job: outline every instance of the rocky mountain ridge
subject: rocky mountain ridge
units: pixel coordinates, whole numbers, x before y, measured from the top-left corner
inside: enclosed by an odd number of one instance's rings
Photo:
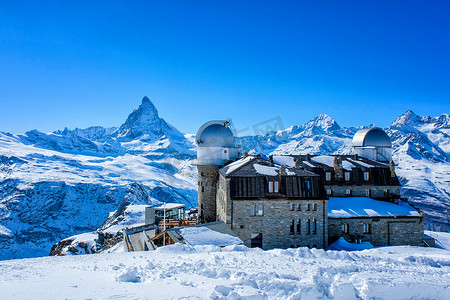
[[[122,126],[114,128],[91,127],[86,129],[64,130],[51,133],[42,133],[36,130],[30,131],[23,135],[14,135],[0,132],[0,259],[16,258],[48,255],[50,247],[56,242],[70,236],[98,229],[112,211],[116,211],[135,188],[137,182],[153,201],[161,201],[185,203],[189,206],[196,206],[197,201],[196,180],[196,170],[190,163],[195,157],[195,147],[180,132],[160,118],[156,109],[149,99],[145,97],[140,105],[131,113]],[[148,201],[142,197],[141,204]]]
[[[159,116],[157,110],[146,96],[140,105],[132,112],[121,126],[113,128],[91,127],[84,129],[66,129],[47,134],[34,130],[22,135],[14,135],[0,132],[0,259],[48,255],[50,248],[55,242],[80,233],[104,229],[125,219],[123,213],[111,219],[110,212],[135,212],[127,207],[160,201],[186,203],[188,207],[197,205],[197,174],[192,162],[195,157],[195,146],[191,135],[185,136]],[[409,111],[396,119],[386,130],[392,139],[397,172],[403,185],[402,194],[426,213],[426,228],[447,231],[450,227],[449,221],[450,201],[450,172],[449,151],[450,119],[448,113],[437,117],[421,117]],[[351,152],[351,140],[358,128],[341,128],[333,118],[323,114],[302,125],[295,126],[276,132],[268,132],[264,135],[238,137],[244,151],[265,154],[342,154]]]

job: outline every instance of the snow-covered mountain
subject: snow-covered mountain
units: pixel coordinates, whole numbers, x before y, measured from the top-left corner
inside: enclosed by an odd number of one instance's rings
[[[61,130],[46,134],[35,130],[19,135],[0,132],[0,259],[47,255],[54,243],[71,236],[100,229],[117,221],[133,222],[127,219],[123,221],[124,212],[135,211],[125,207],[161,201],[186,203],[188,207],[197,205],[197,179],[196,168],[191,164],[196,155],[191,133],[184,135],[161,118],[151,101],[145,97],[140,105],[133,111],[122,125],[116,128],[90,127],[85,129]],[[412,111],[408,111],[393,122],[386,130],[393,141],[394,151],[394,160],[397,165],[397,172],[403,184],[402,194],[426,213],[426,228],[447,231],[450,227],[449,215],[450,201],[450,118],[448,114],[433,118],[416,116]],[[351,152],[351,140],[357,128],[342,128],[329,116],[322,114],[303,125],[295,126],[276,132],[269,132],[265,135],[239,137],[238,141],[246,152],[266,154],[327,154]],[[117,217],[111,217],[110,212],[117,212]]]
[[[139,183],[147,192],[152,200],[185,203],[189,206],[197,206],[196,170],[190,163],[195,157],[194,146],[179,131],[160,118],[156,109],[149,99],[145,97],[140,105],[132,112],[123,125],[118,128],[91,127],[86,129],[64,130],[48,134],[34,130],[21,135],[13,135],[0,132],[0,259],[48,255],[50,248],[55,242],[72,235],[95,230],[100,227],[107,217],[109,212],[116,211],[135,189],[133,183]],[[143,204],[147,200],[143,198],[136,204]]]
[[[287,129],[276,132],[271,131],[263,135],[239,137],[239,142],[244,150],[252,154],[258,153],[265,154],[285,154],[328,153],[347,153],[350,149],[351,139],[358,129],[354,128],[341,128],[334,119],[325,114],[322,114],[303,125],[297,126],[293,126]]]

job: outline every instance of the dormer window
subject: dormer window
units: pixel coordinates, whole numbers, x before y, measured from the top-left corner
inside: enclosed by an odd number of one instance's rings
[[[277,181],[269,181],[268,190],[269,193],[278,193],[279,191],[279,182]]]
[[[369,178],[369,172],[365,171],[367,172],[364,172],[364,179],[365,181],[369,181],[370,176]]]
[[[326,172],[325,175],[326,181],[331,181],[331,172]]]
[[[350,172],[346,172],[344,173],[345,179],[345,181],[350,181]]]
[[[311,189],[311,183],[309,179],[306,179],[305,182],[305,189],[306,191],[310,191]]]

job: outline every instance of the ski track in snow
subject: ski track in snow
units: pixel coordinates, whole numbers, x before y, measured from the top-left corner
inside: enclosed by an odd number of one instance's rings
[[[176,244],[148,252],[116,253],[79,256],[51,257],[4,261],[0,262],[0,299],[46,298],[91,299],[178,299],[182,298],[197,299],[241,299],[249,296],[254,299],[450,299],[450,252],[445,250],[404,246],[380,248],[355,252],[318,250],[305,248],[263,251],[259,249],[250,249],[243,246],[231,246],[223,248],[211,246],[191,246]]]

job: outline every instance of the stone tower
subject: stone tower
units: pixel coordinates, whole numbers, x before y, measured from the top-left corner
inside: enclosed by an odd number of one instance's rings
[[[216,186],[218,178],[218,170],[225,164],[238,158],[240,149],[235,142],[235,138],[226,121],[217,120],[205,123],[198,131],[196,136],[197,152],[197,158],[196,165],[198,169],[198,198],[199,222],[211,222],[216,220]]]

